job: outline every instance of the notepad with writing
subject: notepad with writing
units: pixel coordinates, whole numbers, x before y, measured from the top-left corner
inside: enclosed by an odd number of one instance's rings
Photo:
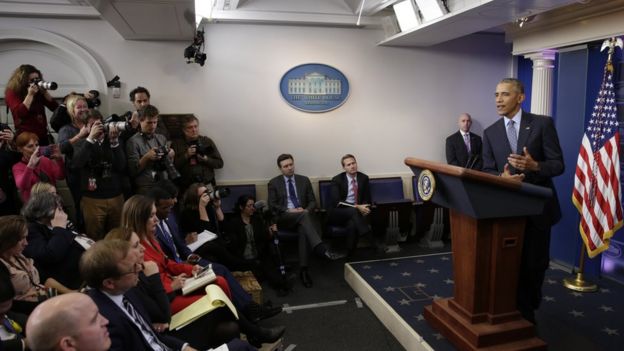
[[[201,246],[205,243],[213,240],[217,238],[217,234],[211,232],[207,230],[205,230],[198,234],[198,237],[196,241],[192,243],[187,245],[187,246],[190,250],[194,252]]]
[[[201,298],[174,315],[172,317],[170,324],[170,330],[178,330],[216,309],[217,308],[226,306],[230,309],[234,316],[238,319],[238,315],[235,308],[230,300],[219,286],[213,284],[205,287],[206,295]]]
[[[187,295],[192,292],[215,281],[216,280],[216,276],[210,264],[203,270],[197,276],[186,279],[182,288],[182,294]]]

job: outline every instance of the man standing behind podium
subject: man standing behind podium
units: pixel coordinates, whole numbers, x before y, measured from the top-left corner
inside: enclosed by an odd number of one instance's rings
[[[448,164],[479,170],[482,168],[482,140],[480,136],[469,131],[472,124],[471,116],[467,113],[462,113],[458,118],[459,131],[446,138],[446,158]]]
[[[522,111],[520,105],[525,98],[523,85],[518,79],[507,78],[500,81],[496,88],[495,99],[497,113],[503,117],[485,130],[483,151],[484,171],[534,184],[551,188],[554,195],[545,206],[542,214],[527,217],[517,292],[517,307],[525,319],[535,323],[534,311],[539,307],[542,295],[541,290],[545,273],[549,263],[550,228],[562,218],[552,179],[564,172],[564,163],[557,133],[550,117],[536,115]]]
[[[282,174],[270,180],[268,184],[268,199],[269,205],[275,216],[278,227],[296,231],[299,235],[298,244],[300,271],[300,278],[305,288],[311,288],[313,283],[308,271],[308,263],[309,249],[311,248],[315,254],[326,259],[333,260],[339,259],[345,256],[331,252],[322,241],[314,226],[311,213],[316,206],[316,201],[309,178],[295,173],[295,169],[293,156],[289,154],[281,154],[277,159],[277,164]]]

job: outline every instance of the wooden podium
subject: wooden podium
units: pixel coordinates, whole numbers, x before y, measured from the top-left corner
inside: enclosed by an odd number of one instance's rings
[[[454,294],[452,298],[434,300],[432,305],[425,307],[424,315],[426,320],[460,350],[546,350],[546,343],[535,336],[535,329],[533,324],[523,319],[516,308],[516,293],[526,216],[542,213],[544,204],[553,195],[550,189],[507,179],[481,172],[444,164],[407,157],[405,162],[418,178],[422,170],[432,171],[435,181],[435,189],[431,200],[435,203],[450,209],[453,260]]]

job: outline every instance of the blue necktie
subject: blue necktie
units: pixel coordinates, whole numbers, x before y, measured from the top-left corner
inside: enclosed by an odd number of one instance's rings
[[[289,178],[288,181],[288,185],[289,197],[291,201],[293,204],[294,208],[299,208],[300,206],[295,190],[293,183],[292,178]]]
[[[145,339],[145,334],[147,334],[151,340],[145,340],[153,349],[155,346],[159,346],[161,350],[166,351],[172,350],[170,348],[161,342],[156,334],[153,330],[151,326],[145,320],[136,310],[129,300],[123,297],[123,305],[126,310],[143,332],[141,334],[143,337]]]
[[[159,223],[161,226],[161,230],[163,233],[163,238],[164,236],[166,242],[171,249],[172,253],[173,251],[175,261],[178,263],[182,262],[182,261],[177,251],[177,249],[173,240],[172,235],[168,230],[168,226],[165,220],[163,220]]]
[[[510,145],[512,153],[516,153],[517,151],[517,139],[518,139],[516,130],[514,126],[515,122],[515,121],[511,120],[508,122],[507,129],[507,135]]]

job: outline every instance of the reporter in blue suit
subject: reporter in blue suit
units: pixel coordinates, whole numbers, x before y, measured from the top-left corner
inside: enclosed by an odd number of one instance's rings
[[[525,98],[523,85],[518,79],[505,78],[496,86],[496,111],[502,118],[493,124],[484,131],[483,146],[483,170],[491,173],[537,185],[551,188],[554,194],[541,213],[527,218],[517,292],[517,301],[518,309],[525,319],[535,323],[534,311],[539,308],[541,300],[541,290],[546,270],[549,264],[550,228],[562,218],[552,178],[563,173],[564,167],[562,152],[553,122],[549,117],[536,115],[522,111],[520,105]]]

